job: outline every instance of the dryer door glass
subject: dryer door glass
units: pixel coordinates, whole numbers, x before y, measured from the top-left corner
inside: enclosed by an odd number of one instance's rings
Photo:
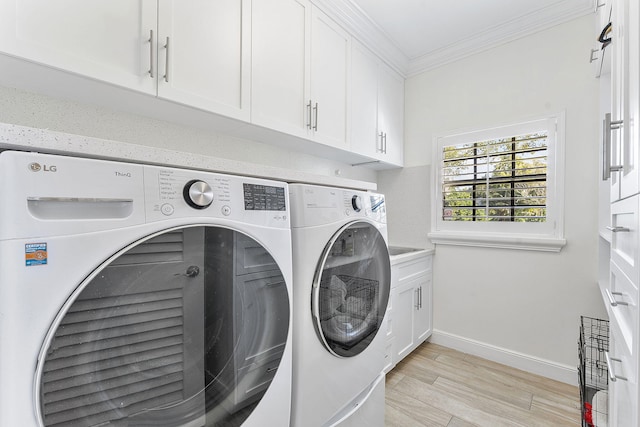
[[[312,300],[312,312],[317,333],[328,350],[336,356],[349,357],[359,354],[369,345],[379,331],[386,310],[390,292],[390,262],[386,241],[375,226],[367,222],[359,221],[347,225],[336,233],[326,247],[321,259],[314,282]]]
[[[207,226],[192,226],[168,230],[137,242],[108,260],[83,282],[61,310],[45,341],[38,373],[40,415],[45,426],[103,426],[205,426],[214,425],[239,426],[249,417],[277,374],[284,353],[289,327],[289,297],[283,274],[269,252],[249,236],[226,228]]]

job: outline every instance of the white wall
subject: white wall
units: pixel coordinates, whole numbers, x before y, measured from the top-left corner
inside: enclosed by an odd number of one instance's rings
[[[286,168],[324,176],[335,176],[338,169],[340,177],[372,182],[376,182],[376,174],[373,170],[316,157],[298,151],[288,150],[257,142],[227,136],[221,133],[162,121],[106,108],[24,91],[0,85],[0,123],[14,124],[136,144],[144,146],[190,152],[199,154],[281,168]]]
[[[577,365],[577,343],[579,315],[606,317],[597,286],[597,206],[599,133],[598,128],[598,85],[587,59],[594,37],[594,16],[590,15],[410,78],[406,81],[405,156],[407,167],[402,171],[381,172],[378,176],[379,191],[391,193],[406,184],[406,197],[389,199],[390,242],[429,248],[429,242],[424,237],[430,226],[430,214],[422,200],[432,192],[427,178],[421,185],[415,179],[418,171],[430,170],[433,135],[463,128],[480,128],[566,110],[565,235],[568,243],[560,253],[550,253],[437,245],[434,263],[434,339],[439,336],[477,350],[484,348],[517,359],[546,363],[566,373]],[[405,227],[405,214],[411,211],[412,228]]]

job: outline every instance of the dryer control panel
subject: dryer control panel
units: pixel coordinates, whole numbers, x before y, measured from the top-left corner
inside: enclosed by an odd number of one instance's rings
[[[209,172],[154,166],[144,166],[144,175],[147,221],[157,221],[180,217],[212,217],[271,227],[284,228],[289,227],[289,217],[287,184],[269,180],[220,174]]]

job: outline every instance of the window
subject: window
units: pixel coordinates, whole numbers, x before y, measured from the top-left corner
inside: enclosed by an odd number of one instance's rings
[[[557,115],[552,117],[495,128],[442,136],[435,138],[435,199],[430,237],[434,243],[459,244],[477,246],[489,246],[558,251],[564,245],[561,214],[562,200],[562,178],[558,173],[562,166],[563,115]]]

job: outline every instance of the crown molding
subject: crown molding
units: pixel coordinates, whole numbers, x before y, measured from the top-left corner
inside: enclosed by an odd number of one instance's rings
[[[572,2],[565,1],[515,19],[463,40],[410,60],[409,67],[405,76],[409,77],[493,48],[500,45],[519,39],[586,15],[593,12],[592,1],[582,0],[577,7],[576,1]]]
[[[355,4],[350,0],[310,0],[319,8],[342,26],[360,42],[372,51],[396,71],[406,78],[444,65],[552,27],[594,12],[592,0],[567,0],[512,20],[471,37],[427,53],[411,60],[388,36],[381,27],[374,22]]]
[[[361,43],[378,56],[392,68],[406,78],[409,67],[409,58],[398,48],[378,25],[374,22],[355,4],[350,0],[312,0],[312,3],[337,22],[348,32]]]

